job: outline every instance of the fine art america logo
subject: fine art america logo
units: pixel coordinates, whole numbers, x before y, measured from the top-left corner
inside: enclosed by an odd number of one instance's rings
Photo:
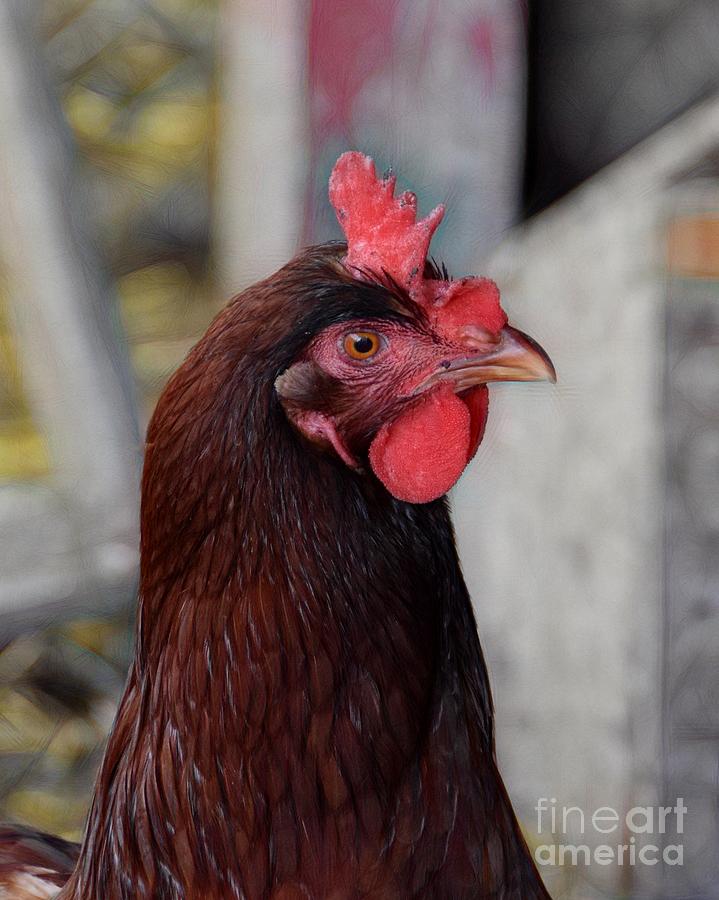
[[[683,835],[684,817],[688,810],[680,796],[674,806],[634,807],[622,815],[611,807],[600,807],[586,814],[579,806],[558,806],[555,798],[540,798],[535,808],[537,815],[537,832],[541,838],[549,832],[554,842],[537,845],[534,855],[538,865],[611,865],[628,866],[643,865],[652,866],[662,862],[669,866],[683,865],[683,843],[665,843],[665,835]],[[558,843],[568,835],[591,836],[589,843]],[[605,844],[597,842],[603,834],[607,836]]]

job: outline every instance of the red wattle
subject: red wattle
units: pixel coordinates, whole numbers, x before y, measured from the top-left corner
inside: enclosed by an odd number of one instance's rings
[[[379,431],[370,446],[369,458],[373,471],[392,495],[398,499],[413,503],[426,503],[438,498],[447,492],[459,478],[472,455],[471,444],[475,436],[468,405],[447,385],[435,389]]]
[[[476,453],[484,434],[488,414],[489,392],[486,385],[480,385],[462,393],[462,399],[469,409],[470,417],[470,436],[467,463],[471,461]]]

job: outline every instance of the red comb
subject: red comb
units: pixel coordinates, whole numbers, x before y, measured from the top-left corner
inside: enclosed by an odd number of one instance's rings
[[[495,284],[487,279],[470,277],[455,281],[424,279],[424,269],[431,239],[444,214],[444,206],[438,206],[425,218],[417,222],[417,201],[414,193],[406,192],[394,197],[395,178],[392,174],[378,179],[372,159],[356,151],[345,152],[337,161],[329,179],[329,197],[347,238],[348,248],[345,263],[362,275],[386,273],[410,294],[413,300],[429,308],[434,326],[450,337],[457,332],[463,323],[479,322],[489,331],[498,331],[507,321],[499,302],[499,293]]]
[[[337,160],[329,181],[329,196],[348,241],[345,265],[362,278],[387,275],[408,292],[412,299],[424,306],[433,330],[455,346],[476,349],[476,340],[483,340],[486,331],[498,335],[508,319],[501,307],[497,286],[489,279],[470,277],[455,281],[423,277],[430,241],[444,214],[444,206],[437,206],[427,217],[417,222],[417,199],[410,191],[394,197],[395,176],[378,179],[373,161],[359,152],[347,152]],[[396,498],[413,503],[426,503],[442,495],[454,484],[475,453],[482,436],[487,412],[487,387],[481,384],[460,396],[446,383],[429,391],[379,430],[369,448],[369,461],[376,476]]]
[[[336,162],[329,181],[329,197],[348,241],[347,265],[361,272],[386,273],[418,300],[422,299],[423,271],[431,239],[444,214],[444,206],[438,206],[424,219],[416,222],[417,202],[414,193],[406,192],[394,197],[395,176],[377,177],[373,160],[357,151],[345,152]]]

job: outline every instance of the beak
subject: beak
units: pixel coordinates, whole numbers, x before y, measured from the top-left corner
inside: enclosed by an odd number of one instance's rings
[[[544,381],[556,382],[556,372],[548,355],[540,345],[526,334],[510,326],[505,326],[499,334],[499,339],[486,350],[442,364],[440,368],[431,374],[415,389],[414,394],[435,384],[447,381],[454,382],[456,393],[481,384],[503,381]]]

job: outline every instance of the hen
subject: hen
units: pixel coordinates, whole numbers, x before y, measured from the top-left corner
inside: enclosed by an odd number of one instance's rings
[[[356,152],[341,156],[330,179],[330,196],[348,242],[309,248],[268,279],[248,289],[223,310],[166,387],[149,426],[142,492],[141,582],[135,658],[107,748],[77,862],[59,896],[61,900],[379,898],[547,898],[496,767],[490,687],[444,495],[455,483],[480,444],[487,416],[489,381],[554,379],[553,367],[539,346],[508,324],[494,282],[478,278],[451,280],[426,257],[442,208],[416,222],[416,199],[409,192],[395,198],[393,177],[377,178],[372,161]],[[0,833],[0,877],[6,898],[51,896],[71,869],[73,850],[39,834]]]

